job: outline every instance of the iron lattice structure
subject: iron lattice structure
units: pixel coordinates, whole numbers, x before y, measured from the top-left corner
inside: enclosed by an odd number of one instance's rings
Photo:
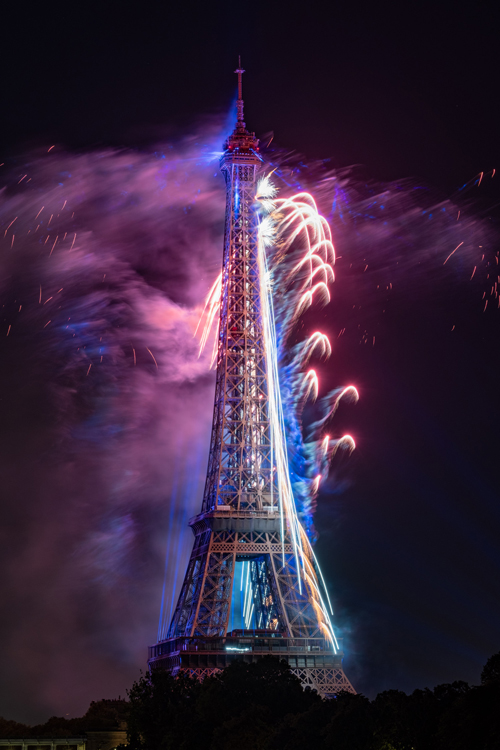
[[[267,652],[284,657],[302,681],[324,695],[333,695],[342,690],[354,692],[342,669],[342,654],[321,631],[308,587],[299,585],[299,574],[289,530],[280,523],[279,490],[273,468],[272,436],[269,413],[265,342],[261,310],[261,290],[258,256],[258,220],[255,210],[256,178],[262,163],[255,135],[247,131],[243,118],[240,65],[238,71],[237,127],[224,145],[221,168],[226,180],[226,206],[221,305],[217,352],[216,388],[209,460],[201,513],[189,521],[195,536],[194,547],[167,637],[149,649],[149,666],[166,668],[175,674],[183,668],[201,677],[223,668],[235,658],[254,661]],[[245,562],[251,593],[254,630],[228,631],[237,562]]]

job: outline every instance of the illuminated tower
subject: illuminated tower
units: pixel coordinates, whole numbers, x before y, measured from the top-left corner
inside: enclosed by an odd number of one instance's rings
[[[190,520],[195,541],[175,612],[165,637],[149,649],[149,668],[164,667],[174,674],[183,669],[201,677],[221,669],[237,658],[251,662],[268,653],[286,659],[300,679],[323,695],[333,695],[342,689],[354,692],[342,669],[342,654],[337,642],[327,637],[318,620],[316,603],[306,582],[301,586],[299,564],[289,524],[283,522],[280,491],[276,477],[269,407],[265,341],[263,329],[258,250],[258,219],[255,209],[256,178],[262,163],[255,134],[247,131],[243,117],[241,62],[238,68],[237,124],[225,145],[220,164],[226,181],[226,208],[220,322],[217,350],[217,369],[215,399],[208,468],[201,513]]]

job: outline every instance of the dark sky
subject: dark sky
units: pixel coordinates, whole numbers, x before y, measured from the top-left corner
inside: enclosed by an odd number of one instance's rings
[[[237,52],[248,69],[245,84],[248,120],[259,133],[273,130],[284,145],[306,152],[309,157],[331,157],[337,167],[361,163],[380,180],[419,175],[452,189],[473,174],[494,167],[498,156],[496,78],[497,15],[490,3],[419,4],[371,3],[300,4],[287,3],[149,3],[140,9],[132,3],[87,3],[76,11],[65,4],[8,3],[2,23],[7,31],[2,47],[3,143],[7,146],[43,136],[68,145],[137,142],[183,125],[200,114],[227,107],[234,92],[231,72]]]
[[[192,231],[178,205],[175,191],[168,197],[169,220],[160,219],[161,204],[136,209],[120,205],[117,222],[108,223],[117,206],[109,196],[126,177],[128,158],[138,175],[137,196],[152,165],[146,155],[152,144],[185,143],[176,152],[194,163],[199,133],[210,141],[236,94],[233,72],[238,54],[247,70],[243,82],[248,126],[259,136],[273,132],[279,153],[288,150],[303,154],[303,178],[312,185],[329,171],[358,165],[341,192],[348,223],[320,190],[320,206],[331,219],[339,260],[333,305],[306,320],[306,327],[322,324],[333,340],[346,325],[350,333],[339,338],[330,364],[319,367],[328,388],[355,382],[362,398],[356,406],[341,406],[335,428],[355,435],[358,448],[350,460],[343,458],[318,500],[319,552],[346,645],[345,669],[358,690],[371,695],[391,687],[407,690],[457,679],[477,682],[486,657],[500,650],[500,505],[498,491],[498,309],[489,287],[495,282],[500,193],[492,169],[499,168],[498,18],[492,3],[10,3],[2,9],[0,163],[5,162],[1,188],[34,167],[32,192],[17,193],[9,186],[1,195],[13,218],[23,205],[42,206],[44,191],[77,168],[84,177],[70,196],[81,205],[88,248],[71,270],[59,261],[48,276],[38,259],[28,268],[15,258],[3,262],[0,290],[6,307],[17,305],[21,292],[79,272],[78,293],[72,292],[71,311],[107,304],[102,335],[113,339],[114,374],[88,395],[65,359],[67,350],[51,339],[46,347],[29,326],[8,337],[1,376],[4,410],[0,431],[7,477],[2,565],[7,615],[1,627],[5,666],[0,691],[0,715],[27,721],[44,720],[50,713],[83,713],[89,701],[122,693],[145,664],[147,641],[155,641],[170,493],[198,505],[195,486],[186,484],[190,465],[203,475],[208,447],[209,408],[196,428],[198,409],[212,400],[213,382],[208,375],[179,385],[171,328],[161,354],[171,369],[154,391],[150,379],[156,374],[143,345],[137,364],[145,373],[124,385],[121,329],[130,331],[131,306],[135,314],[149,305],[140,326],[134,317],[133,335],[139,340],[147,329],[157,347],[158,330],[165,324],[162,295],[174,305],[198,305],[216,273],[218,258],[205,251],[222,232],[223,182],[214,176],[214,185],[204,188],[203,210],[193,208]],[[133,432],[156,448],[131,461],[137,487],[120,484],[118,460],[111,448],[104,467],[93,449],[78,450],[78,441],[116,441],[109,415],[145,406],[151,417],[144,422],[133,416]],[[417,223],[438,205],[443,212],[462,211],[466,252],[444,266],[456,229]],[[368,219],[370,196],[386,195],[393,214],[386,242],[381,218]],[[84,297],[91,273],[100,278],[114,268],[113,292]],[[189,450],[194,435],[201,450],[173,476],[161,466]],[[179,206],[195,190],[197,170],[178,178]],[[187,427],[179,438],[175,410],[189,401]],[[55,475],[48,469],[47,446],[65,454]],[[57,167],[41,167],[40,154],[56,143]],[[89,579],[74,563],[94,553]],[[129,147],[135,156],[113,157],[112,148]],[[101,556],[107,539],[126,544]],[[413,204],[410,191],[424,187],[426,196]],[[362,278],[365,251],[374,270]],[[156,416],[151,394],[166,403]],[[211,171],[200,173],[200,184],[210,186]],[[394,294],[375,294],[394,280]],[[153,551],[143,552],[156,526]],[[117,620],[131,621],[116,637]],[[149,284],[145,292],[127,270]],[[118,290],[129,289],[134,301],[123,299]],[[111,509],[106,517],[89,500]],[[58,579],[45,597],[46,582]],[[352,211],[363,205],[358,222]]]

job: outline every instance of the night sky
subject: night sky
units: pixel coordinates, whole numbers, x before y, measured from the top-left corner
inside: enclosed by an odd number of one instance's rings
[[[311,190],[330,222],[339,258],[330,306],[307,313],[302,331],[324,330],[335,344],[331,361],[317,365],[323,395],[339,385],[356,384],[360,403],[341,405],[331,430],[354,435],[358,447],[352,457],[339,456],[319,496],[315,524],[319,534],[317,551],[334,604],[336,626],[346,648],[345,670],[357,690],[371,696],[389,687],[408,691],[462,678],[476,685],[486,658],[500,649],[498,438],[499,393],[498,310],[499,186],[498,19],[491,4],[397,4],[241,3],[190,4],[101,2],[75,5],[9,2],[2,10],[0,158],[0,295],[0,471],[2,478],[0,673],[0,716],[34,723],[54,715],[83,715],[91,700],[122,695],[146,665],[147,646],[156,640],[168,541],[166,592],[182,578],[192,542],[186,519],[199,509],[208,450],[214,379],[192,336],[203,300],[221,265],[225,184],[211,155],[226,136],[235,99],[237,55],[242,55],[246,122],[262,141],[267,159],[279,166],[277,183],[283,193],[299,185]]]

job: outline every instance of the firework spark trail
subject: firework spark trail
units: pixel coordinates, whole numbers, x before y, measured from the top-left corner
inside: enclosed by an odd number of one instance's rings
[[[312,514],[321,479],[328,475],[328,464],[336,451],[325,452],[319,457],[316,449],[318,436],[313,432],[308,442],[304,442],[300,422],[304,404],[308,397],[318,398],[319,382],[316,372],[312,369],[303,376],[302,369],[313,355],[326,358],[331,355],[331,344],[326,334],[317,331],[289,351],[287,342],[299,316],[314,302],[330,302],[328,286],[334,279],[335,251],[328,222],[319,214],[315,201],[309,194],[302,192],[290,198],[278,199],[276,189],[267,176],[259,182],[256,198],[265,210],[270,212],[266,217],[266,238],[261,241],[262,247],[267,247],[271,265],[270,289],[275,290],[279,347],[276,352],[277,361],[281,363],[281,384],[288,383],[282,390],[287,402],[287,436],[291,456],[299,454],[304,460],[300,462],[307,468],[307,473],[293,483],[293,490],[310,537],[314,539]],[[348,393],[358,396],[355,388],[347,387],[338,398],[336,393],[331,394],[324,405],[325,415],[315,426],[319,428],[332,417],[342,396]],[[317,274],[323,274],[323,279],[317,281]],[[267,240],[268,235],[273,236],[274,242]],[[275,230],[270,234],[269,223]]]
[[[271,276],[262,262],[262,273],[268,278],[269,288],[275,289],[278,303],[263,303],[268,316],[274,318],[274,308],[280,311],[272,327],[266,319],[268,347],[283,353],[287,339],[300,315],[316,301],[330,302],[328,284],[334,280],[335,251],[328,222],[319,214],[314,198],[304,191],[284,200],[277,198],[277,189],[267,175],[258,183],[256,199],[265,213],[260,219],[259,226],[260,253],[268,249],[273,254]],[[292,395],[294,409],[288,415],[288,422],[295,422],[295,435],[301,432],[298,426],[303,405],[310,395],[316,398],[319,392],[319,382],[316,372],[312,369],[304,376],[300,376],[301,368],[318,349],[320,356],[327,357],[331,355],[331,345],[327,335],[317,331],[295,349],[291,364],[287,368],[286,378],[274,371],[273,358],[269,364],[270,390],[287,380],[293,382]],[[325,471],[325,458],[319,466],[318,461],[309,461],[309,480],[298,483],[301,511],[306,513],[308,533],[312,531],[312,509],[319,487],[318,470]],[[204,349],[215,320],[219,318],[222,280],[222,272],[209,291],[200,323],[205,320],[200,343],[200,353]],[[332,394],[333,407],[329,408],[321,424],[334,414],[342,395],[351,391],[357,396],[357,390],[349,387],[336,399],[336,393]],[[287,487],[284,491],[284,507],[293,507],[287,496],[294,491]],[[281,411],[280,397],[273,400],[271,396],[271,410]],[[286,433],[289,445],[296,442],[290,432],[283,429],[283,440]],[[276,418],[275,429],[279,430],[284,419],[282,414]],[[288,459],[281,458],[278,451],[278,464],[288,467]],[[277,334],[272,333],[270,328],[277,325]],[[308,447],[304,446],[301,452],[308,452]],[[278,348],[275,343],[278,338],[281,342]],[[324,277],[317,281],[318,273]],[[214,340],[214,353],[218,336]],[[310,490],[304,494],[306,486]]]
[[[219,330],[219,324],[220,302],[222,291],[222,271],[214,283],[206,299],[204,308],[195,331],[195,336],[203,319],[205,318],[205,323],[200,341],[199,350],[199,354],[201,355],[205,347],[209,335],[215,320],[217,321],[212,353],[211,366],[214,364],[217,353],[217,345]]]
[[[444,266],[453,254],[464,244],[463,241],[447,256],[443,264]]]
[[[445,285],[460,283],[470,279],[475,265],[474,288],[484,290],[495,259],[494,254],[498,246],[497,234],[486,213],[483,217],[475,202],[487,179],[491,179],[496,171],[485,172],[481,183],[477,174],[458,191],[452,199],[444,198],[431,188],[409,179],[387,184],[369,180],[356,169],[330,170],[325,162],[308,163],[298,155],[276,150],[266,158],[272,166],[275,180],[285,186],[288,192],[311,190],[332,228],[342,257],[337,271],[342,273],[342,295],[361,300],[363,304],[355,305],[349,318],[339,319],[341,335],[358,338],[359,343],[380,342],[380,327],[393,301],[411,300],[411,295],[436,297]],[[461,251],[446,261],[444,270],[439,268],[458,244]],[[479,293],[478,309],[485,305]],[[488,248],[485,257],[481,251],[482,246]]]
[[[287,446],[291,436],[286,430],[281,395],[277,336],[281,335],[282,347],[300,314],[316,301],[315,295],[327,303],[330,299],[328,285],[334,278],[335,253],[328,224],[319,214],[313,197],[303,192],[288,199],[277,199],[275,187],[267,176],[258,183],[256,199],[266,213],[259,222],[258,254],[262,319],[266,354],[272,464],[276,466],[279,496],[277,500],[281,518],[281,539],[285,538],[285,526],[290,531],[293,550],[296,559],[299,591],[305,587],[321,628],[334,647],[338,648],[329,613],[319,589],[317,569],[322,581],[323,579],[308,536],[299,519],[291,478]],[[320,356],[330,356],[332,347],[327,336],[318,331],[295,349],[295,356],[291,366],[296,384],[299,370],[318,349]],[[203,314],[205,324],[201,338],[200,351],[204,348],[215,318],[220,309],[222,273],[212,287],[207,297]],[[316,372],[311,369],[301,380],[296,397],[295,426],[300,418],[300,405],[312,394],[315,399],[320,388]],[[329,451],[329,437],[319,462],[322,470],[326,475],[328,464],[340,445],[349,445],[351,451],[355,443],[349,435],[339,440],[332,442],[333,448]],[[273,299],[273,289],[278,289],[282,296],[292,288],[298,282],[298,294],[288,295],[286,304],[281,304],[281,322],[277,324]],[[334,414],[341,398],[348,393],[358,393],[351,385],[337,394],[328,408],[321,425]],[[307,483],[307,494],[313,498],[317,495],[322,474],[318,474]],[[268,249],[275,250],[272,270],[268,264]],[[302,502],[301,509],[310,511],[312,503]],[[316,281],[318,273],[324,277]]]
[[[330,206],[328,216],[337,239],[342,246],[343,286],[355,278],[359,291],[358,297],[365,301],[365,314],[374,314],[380,321],[381,306],[389,297],[385,292],[394,291],[393,282],[397,282],[398,296],[418,292],[425,286],[429,298],[438,295],[441,285],[452,282],[459,283],[471,277],[474,267],[482,268],[484,285],[493,264],[499,241],[487,217],[483,218],[473,202],[476,194],[470,192],[477,187],[475,179],[452,199],[444,199],[434,193],[432,189],[409,180],[387,185],[358,181],[352,169],[318,179],[315,190],[321,197],[322,206]],[[369,260],[369,271],[362,277],[361,272],[366,266]],[[438,268],[444,265],[446,270]]]
[[[298,189],[299,195],[304,196],[303,182],[308,181],[334,229],[337,244],[341,247],[342,296],[363,300],[363,305],[354,305],[348,318],[339,318],[340,330],[336,337],[356,336],[362,344],[380,342],[380,326],[388,307],[397,301],[399,306],[415,298],[440,296],[443,285],[469,281],[482,270],[480,282],[491,296],[498,296],[497,287],[488,284],[493,264],[498,263],[498,254],[494,257],[499,241],[487,221],[479,216],[461,195],[462,211],[457,211],[456,201],[435,198],[432,191],[409,180],[388,186],[356,179],[354,170],[327,172],[322,163],[305,166],[297,157],[277,152],[273,165],[277,180],[282,180],[289,190]],[[311,540],[315,534],[311,519],[315,508],[314,478],[320,474],[323,480],[328,475],[328,463],[339,448],[350,452],[353,446],[352,437],[331,442],[332,452],[323,466],[319,460],[320,433],[334,414],[341,399],[358,399],[354,389],[332,391],[320,404],[325,416],[310,425],[305,442],[301,422],[303,383],[301,372],[311,353],[319,354],[320,350],[312,346],[324,338],[320,332],[290,349],[287,343],[296,321],[297,306],[305,307],[314,301],[312,271],[331,258],[322,254],[319,262],[310,261],[311,251],[303,253],[303,241],[297,245],[297,261],[291,268],[302,275],[304,281],[295,284],[296,293],[301,285],[305,290],[293,313],[288,302],[288,291],[280,296],[279,286],[288,280],[284,262],[283,242],[276,255],[276,276],[273,281],[279,345],[278,350],[290,461],[295,496]],[[314,222],[308,223],[303,235],[312,248],[318,241],[314,234]],[[274,195],[262,199],[273,203],[266,210],[280,210],[274,187]],[[449,261],[460,247],[458,262]],[[269,222],[265,232],[272,238],[273,232]],[[330,239],[329,229],[324,228],[326,241]],[[477,180],[471,180],[470,189],[477,187]],[[491,312],[483,299],[482,304],[485,312]],[[313,199],[307,199],[306,204],[312,207]]]
[[[258,185],[257,198],[268,215],[260,221],[260,248],[276,248],[274,263],[268,283],[268,292],[273,291],[273,301],[268,304],[268,315],[276,324],[264,326],[272,359],[268,364],[271,413],[277,412],[271,419],[276,437],[273,442],[281,487],[282,503],[282,530],[286,519],[291,522],[294,553],[301,560],[303,572],[310,542],[302,544],[301,528],[297,518],[297,501],[310,538],[314,539],[312,513],[320,482],[327,476],[329,464],[339,449],[351,452],[355,446],[354,439],[348,435],[338,439],[322,438],[317,435],[334,415],[343,399],[356,401],[359,395],[353,386],[335,389],[321,403],[324,416],[309,426],[307,442],[303,440],[300,419],[303,403],[310,393],[316,396],[319,385],[314,371],[301,375],[301,368],[315,352],[329,357],[331,347],[328,337],[319,331],[288,352],[286,344],[299,315],[316,301],[326,302],[330,300],[328,285],[334,278],[333,267],[335,255],[328,224],[318,213],[313,198],[302,191],[291,199],[276,199],[277,191],[267,178]],[[432,210],[418,210],[405,193],[406,206],[401,206],[401,195],[386,189],[381,210],[396,200],[401,215],[395,217],[392,212],[392,226],[386,221],[371,226],[370,238],[378,233],[388,238],[390,230],[401,232],[402,224],[414,244],[420,242],[426,251],[400,256],[398,248],[390,245],[392,278],[400,283],[409,266],[415,266],[439,261],[440,249],[456,231],[455,207],[450,201]],[[483,248],[477,239],[485,234],[484,224],[475,220],[465,222],[462,217],[461,235],[472,241],[467,247]],[[368,280],[374,272],[380,273],[380,262],[389,257],[385,246],[384,251],[368,264],[363,256],[360,271]],[[427,240],[429,232],[422,224],[422,216],[429,223],[434,211],[439,215],[431,229],[432,243]],[[283,446],[286,433],[291,459],[280,455],[278,444]],[[364,207],[359,199],[350,210],[360,224],[359,210]],[[291,468],[294,464],[302,466],[302,470],[291,486],[290,475],[297,476]],[[452,252],[448,252],[444,265],[465,242],[462,238]],[[352,185],[346,185],[344,200],[348,204],[348,195],[356,188]],[[393,280],[389,280],[383,287],[393,292]],[[283,420],[283,398],[286,404],[287,424]],[[366,328],[362,335],[362,343],[369,341]],[[280,361],[281,379],[273,360]],[[493,284],[491,294],[498,292]],[[371,340],[374,346],[376,338],[373,334]],[[347,332],[344,325],[340,334]]]
[[[330,618],[331,604],[325,591],[330,609],[329,613],[320,590],[318,576],[324,582],[307,533],[311,527],[304,528],[298,514],[295,495],[291,480],[287,443],[290,437],[286,432],[281,394],[278,358],[277,332],[273,300],[273,289],[280,288],[280,282],[290,288],[295,278],[299,278],[299,301],[295,304],[293,294],[288,297],[287,305],[282,307],[282,340],[286,340],[294,323],[304,307],[302,289],[309,287],[308,307],[313,302],[314,280],[318,266],[314,261],[317,252],[325,253],[324,260],[320,258],[320,268],[325,269],[326,282],[320,282],[328,293],[327,282],[334,279],[333,269],[328,265],[331,275],[326,272],[325,263],[330,260],[334,264],[335,254],[328,225],[318,213],[313,198],[303,193],[290,199],[276,199],[276,190],[267,177],[258,184],[257,200],[263,199],[271,219],[276,226],[274,233],[276,252],[280,262],[274,265],[281,270],[278,279],[273,279],[268,263],[268,248],[273,249],[267,222],[263,234],[259,232],[259,264],[261,284],[261,305],[268,377],[268,391],[271,438],[276,464],[283,540],[285,524],[291,534],[293,550],[297,563],[299,592],[304,585],[320,626],[335,650],[338,645]],[[323,355],[331,352],[330,342],[324,334],[316,331],[308,342],[303,343],[292,367],[297,374],[300,365],[311,356],[318,345]],[[299,389],[298,400],[303,402],[312,393],[317,397],[319,385],[315,370],[310,370],[303,379]],[[322,474],[318,475],[308,483],[308,494],[314,498],[318,492]],[[335,452],[324,449],[321,456],[323,469]],[[333,414],[335,408],[331,406],[323,422]],[[307,277],[300,279],[300,272],[307,268]],[[299,421],[300,406],[295,413],[295,423]],[[300,237],[302,241],[297,251],[295,244]],[[303,252],[302,257],[297,261],[297,252]]]

